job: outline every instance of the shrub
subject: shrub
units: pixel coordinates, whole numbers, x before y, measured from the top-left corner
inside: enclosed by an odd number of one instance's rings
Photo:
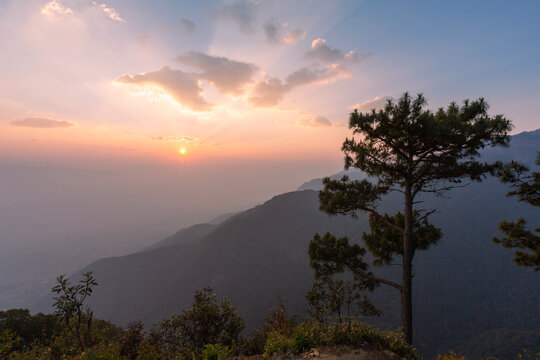
[[[80,355],[75,358],[78,360],[117,360],[124,359],[120,354],[120,350],[118,344],[101,344],[91,348],[84,352]]]
[[[192,355],[199,355],[206,344],[220,344],[228,346],[232,346],[238,342],[239,333],[243,329],[245,325],[241,316],[227,299],[223,299],[218,303],[216,296],[210,288],[206,288],[195,293],[192,309],[185,311],[178,315],[173,315],[170,319],[162,321],[155,332],[159,342],[165,346],[169,352],[181,353],[184,357],[188,357]]]
[[[309,350],[313,347],[312,345],[311,339],[309,335],[301,331],[297,331],[298,327],[295,331],[292,341],[291,348],[292,352],[296,355],[300,354]]]
[[[230,354],[231,356],[232,351],[230,347],[219,344],[207,344],[202,352],[202,359],[205,360],[222,360],[226,359]]]
[[[462,356],[463,357],[458,357],[453,350],[449,350],[447,354],[441,355],[442,354],[437,355],[437,356],[436,360],[466,360],[466,358]]]
[[[138,349],[140,344],[144,338],[144,330],[143,325],[141,321],[137,321],[129,324],[127,329],[121,334],[118,340],[120,347],[120,354],[126,357],[130,360],[136,360],[138,355]]]
[[[272,332],[268,334],[268,335],[264,349],[264,353],[265,357],[267,357],[275,353],[280,352],[284,353],[291,349],[292,341],[284,335],[277,332]]]
[[[324,326],[318,322],[306,321],[296,327],[293,338],[289,342],[290,349],[295,353],[299,353],[304,352],[314,347],[325,346],[344,345],[360,347],[367,345],[371,345],[390,350],[398,355],[407,359],[420,359],[413,347],[406,342],[401,332],[397,331],[384,331],[366,324],[355,321],[350,323],[336,324]]]
[[[20,340],[20,339],[15,333],[10,330],[5,330],[0,333],[0,358],[4,358],[8,356],[9,355]]]
[[[160,345],[152,341],[151,339],[146,338],[139,344],[138,349],[137,360],[158,360],[166,358],[162,353]]]
[[[524,352],[517,355],[516,360],[540,360],[540,352],[538,352],[535,354],[534,352],[527,349],[525,349],[522,351]]]
[[[249,356],[259,355],[264,353],[264,349],[266,342],[268,333],[262,328],[253,332],[247,341],[243,340],[240,344],[240,352],[242,355]]]

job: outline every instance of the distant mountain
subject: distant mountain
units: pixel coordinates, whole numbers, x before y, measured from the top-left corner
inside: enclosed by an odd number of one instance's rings
[[[283,298],[290,313],[304,314],[306,303],[304,296],[313,281],[307,253],[308,243],[316,232],[323,233],[327,231],[360,242],[362,232],[367,229],[367,217],[363,215],[356,220],[344,216],[330,217],[318,211],[318,193],[312,189],[279,195],[259,206],[236,215],[219,225],[201,224],[185,229],[144,251],[126,256],[102,259],[91,264],[81,271],[94,270],[99,283],[90,303],[97,316],[122,324],[138,319],[150,324],[190,307],[194,290],[210,286],[221,296],[226,296],[242,312],[249,328],[260,325],[279,296]],[[423,208],[438,208],[431,221],[444,231],[440,244],[425,252],[417,253],[414,264],[414,317],[416,346],[427,357],[450,348],[468,352],[473,358],[489,355],[510,358],[524,347],[540,344],[540,274],[514,265],[511,251],[491,242],[500,220],[526,217],[531,227],[540,226],[539,210],[504,196],[509,189],[495,179],[488,179],[482,183],[451,191],[446,198],[424,197]],[[509,149],[487,149],[482,153],[485,159],[518,160],[532,165],[540,146],[540,130],[514,136]],[[394,290],[381,287],[373,295],[373,301],[384,310],[384,316],[373,321],[382,327],[396,327],[400,325],[399,296]],[[394,195],[384,199],[381,209],[391,212],[401,208],[401,199]],[[485,344],[511,339],[502,334],[514,334],[511,344],[496,349]],[[373,268],[377,274],[392,277],[397,275],[391,267]],[[303,189],[320,186],[320,178],[302,185]],[[36,309],[45,310],[51,297],[40,302]]]
[[[208,222],[211,224],[217,225],[222,223],[228,220],[234,216],[239,214],[243,212],[241,211],[236,211],[238,212],[233,212],[224,214],[219,216],[215,218]]]
[[[187,228],[183,229],[172,235],[144,249],[146,251],[159,248],[164,247],[175,245],[185,244],[191,242],[197,241],[207,235],[219,226],[216,224],[205,223],[203,224],[197,224]]]

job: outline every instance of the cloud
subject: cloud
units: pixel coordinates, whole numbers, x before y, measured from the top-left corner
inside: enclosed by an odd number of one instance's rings
[[[284,82],[277,78],[273,78],[261,81],[256,84],[248,100],[252,105],[260,107],[270,107],[278,104],[282,99],[285,94],[297,87],[331,82],[344,77],[349,77],[350,75],[344,68],[338,65],[333,65],[328,67],[302,68],[293,72],[286,77]]]
[[[296,42],[301,40],[305,38],[306,33],[302,30],[298,28],[294,30],[289,32],[284,36],[283,41],[284,43],[291,44],[295,44]]]
[[[277,23],[273,21],[267,21],[263,26],[263,28],[266,38],[268,42],[273,44],[277,44],[281,42],[280,35],[280,29],[283,25]]]
[[[187,19],[183,18],[181,18],[180,23],[181,26],[185,33],[186,33],[189,35],[194,35],[196,32],[196,27],[195,23]]]
[[[359,62],[369,55],[365,54],[362,55],[355,51],[351,50],[346,54],[342,51],[336,48],[332,48],[326,44],[326,39],[318,38],[313,41],[311,46],[312,50],[307,51],[304,56],[307,58],[325,63],[336,64],[354,64]]]
[[[190,144],[197,145],[201,144],[201,139],[188,136],[170,136],[166,137],[160,136],[156,136],[158,137],[152,137],[153,140],[160,140],[172,142],[177,143]]]
[[[29,118],[20,119],[12,121],[11,124],[14,126],[22,127],[45,128],[65,128],[70,127],[74,125],[72,122],[64,120],[59,120],[50,118],[36,117],[27,117]]]
[[[286,77],[286,83],[292,88],[305,85],[315,84],[326,83],[334,81],[339,78],[343,78],[351,76],[346,69],[340,66],[329,66],[331,67],[317,68],[309,68],[305,67],[293,72]]]
[[[151,38],[151,36],[149,35],[141,35],[137,37],[137,41],[142,45],[147,45]]]
[[[57,1],[53,0],[48,2],[41,8],[41,13],[44,15],[48,16],[61,15],[73,15],[73,12],[70,8],[66,7]]]
[[[372,110],[373,109],[378,110],[383,109],[389,99],[392,99],[388,96],[378,96],[374,98],[351,106],[350,107],[351,110],[357,109],[362,112],[368,112]]]
[[[243,93],[243,87],[246,83],[250,82],[257,71],[258,67],[252,64],[242,62],[233,60],[223,57],[212,56],[197,52],[190,52],[187,54],[176,58],[176,60],[183,64],[200,69],[204,72],[197,75],[200,79],[204,79],[209,81],[217,88],[224,93],[236,95]]]
[[[107,7],[107,5],[103,3],[99,4],[94,1],[92,1],[93,6],[98,9],[104,13],[111,19],[114,21],[121,22],[126,22],[114,8]]]
[[[305,127],[330,127],[334,125],[325,117],[321,116],[317,116],[313,118],[300,119],[302,120],[297,121],[297,125]]]
[[[184,106],[190,109],[198,111],[207,111],[213,106],[205,100],[201,94],[201,89],[196,74],[188,73],[178,70],[172,70],[168,67],[164,67],[158,71],[133,75],[126,74],[117,79],[117,83],[132,84],[144,86],[146,85],[155,86],[161,89],[172,96],[175,101]]]
[[[221,18],[230,20],[234,22],[238,25],[240,31],[247,33],[253,33],[255,28],[254,29],[255,13],[255,8],[258,2],[254,0],[239,0],[228,4],[222,5],[217,8],[217,15]]]
[[[266,37],[267,42],[271,44],[278,44],[282,43],[293,44],[305,37],[305,32],[298,28],[292,31],[288,32],[282,37],[282,29],[288,25],[285,23],[280,23],[270,20],[263,25],[263,29]]]
[[[290,90],[287,84],[284,84],[280,79],[276,78],[272,78],[265,81],[261,81],[256,84],[249,98],[249,102],[253,105],[259,107],[269,107],[277,105],[282,99],[284,94]]]

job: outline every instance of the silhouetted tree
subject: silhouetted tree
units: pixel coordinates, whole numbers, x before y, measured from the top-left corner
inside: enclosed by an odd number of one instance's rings
[[[516,221],[502,221],[499,225],[499,230],[506,236],[502,238],[495,237],[493,241],[507,248],[515,248],[514,260],[517,265],[522,266],[533,267],[535,271],[540,271],[540,228],[535,229],[536,235],[531,231],[526,229],[526,222],[522,217]],[[527,203],[533,206],[540,206],[540,172],[532,172],[525,166],[517,162],[513,161],[500,168],[498,175],[502,182],[510,184],[512,190],[506,196],[517,196],[518,201]],[[540,151],[536,163],[540,167]]]
[[[358,168],[377,181],[350,181],[346,176],[339,180],[324,179],[324,188],[319,195],[321,210],[329,214],[349,214],[356,218],[358,211],[368,212],[371,234],[363,235],[366,245],[375,258],[375,265],[395,263],[394,258],[401,257],[402,279],[401,283],[377,277],[368,270],[368,265],[363,259],[366,250],[356,244],[350,245],[347,238],[336,239],[333,235],[315,236],[309,248],[312,267],[340,272],[348,268],[358,277],[375,285],[384,284],[399,290],[401,297],[403,329],[407,343],[412,343],[412,280],[413,274],[412,261],[417,250],[426,250],[440,239],[441,231],[427,221],[435,209],[425,210],[418,208],[418,196],[423,193],[432,193],[439,195],[459,185],[465,179],[481,181],[486,173],[495,171],[495,165],[477,161],[479,150],[486,146],[508,145],[511,123],[501,115],[490,117],[487,113],[488,106],[483,99],[471,102],[466,100],[462,106],[452,103],[445,109],[441,108],[435,112],[425,110],[426,100],[420,93],[414,100],[406,93],[395,103],[390,99],[383,110],[364,113],[354,110],[350,115],[349,126],[353,131],[353,137],[344,141],[342,148],[345,154],[345,169]],[[395,191],[404,195],[403,211],[393,215],[382,213],[378,210],[381,197]]]
[[[59,296],[53,298],[55,301],[53,305],[55,313],[64,324],[72,336],[74,336],[81,350],[84,351],[88,346],[92,346],[94,342],[92,332],[93,311],[85,304],[86,299],[92,294],[94,288],[97,284],[93,276],[93,272],[87,272],[83,274],[83,279],[77,284],[71,285],[68,279],[63,275],[58,276],[57,281],[57,285],[51,290]]]

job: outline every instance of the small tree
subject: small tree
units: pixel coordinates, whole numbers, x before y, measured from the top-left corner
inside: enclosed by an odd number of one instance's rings
[[[211,288],[206,288],[196,292],[192,308],[161,322],[157,333],[161,342],[173,352],[177,351],[189,357],[193,355],[198,355],[203,350],[205,345],[210,344],[219,344],[227,346],[231,346],[237,343],[239,334],[245,325],[241,316],[227,299],[222,299],[218,304],[216,294],[213,293]]]
[[[336,320],[340,323],[346,320],[350,322],[355,318],[363,316],[376,316],[380,315],[380,311],[371,303],[366,295],[367,290],[373,290],[372,286],[358,279],[349,279],[335,278],[333,272],[322,274],[316,270],[315,275],[316,279],[306,297],[309,305],[308,312],[312,318],[324,324]]]
[[[139,347],[145,336],[144,327],[141,321],[136,321],[128,324],[127,328],[120,336],[118,340],[120,347],[119,351],[121,355],[125,357],[130,360],[137,360]]]
[[[69,332],[76,340],[81,350],[85,351],[88,346],[92,346],[94,342],[92,332],[93,311],[84,304],[88,297],[92,294],[94,286],[98,286],[93,276],[93,272],[87,272],[83,274],[83,279],[77,284],[71,285],[69,279],[62,275],[58,276],[57,281],[57,285],[51,290],[59,296],[53,298],[55,302],[53,305],[56,314],[65,325]]]
[[[507,248],[512,248],[517,249],[514,255],[514,260],[517,265],[522,266],[533,267],[535,271],[540,271],[540,228],[535,229],[536,235],[531,231],[526,229],[526,222],[522,217],[516,221],[502,221],[499,225],[499,230],[506,236],[502,238],[495,237],[493,241]],[[540,172],[532,172],[525,166],[519,163],[513,161],[503,166],[501,165],[498,175],[502,182],[510,184],[512,190],[506,196],[517,196],[518,201],[527,203],[533,206],[540,206]],[[536,163],[540,167],[540,151]]]
[[[21,340],[17,335],[17,334],[10,330],[4,330],[0,332],[0,358],[7,359],[16,346]]]
[[[465,179],[481,181],[486,173],[494,171],[494,164],[481,163],[476,159],[480,150],[486,146],[507,145],[511,123],[501,115],[490,117],[487,113],[488,106],[483,99],[471,102],[465,101],[462,107],[453,102],[445,109],[441,108],[435,112],[424,110],[427,100],[420,94],[414,100],[406,93],[395,103],[390,99],[383,110],[361,113],[355,110],[350,114],[349,126],[353,131],[353,137],[344,141],[342,148],[345,154],[345,168],[358,168],[377,181],[349,181],[348,176],[338,180],[324,179],[324,188],[319,195],[321,211],[331,214],[349,214],[356,218],[358,211],[368,212],[371,234],[364,234],[364,241],[375,258],[375,265],[396,264],[394,258],[401,257],[402,283],[377,277],[368,270],[368,266],[363,259],[366,250],[359,246],[349,244],[346,238],[337,239],[330,234],[314,237],[309,249],[312,266],[328,268],[338,273],[347,268],[353,272],[357,278],[393,287],[401,293],[402,321],[406,341],[412,345],[412,294],[413,258],[417,250],[426,250],[440,239],[442,232],[428,222],[428,218],[436,209],[418,209],[418,196],[423,193],[432,193],[440,195],[458,185]],[[403,194],[403,211],[393,215],[381,213],[378,209],[381,197],[392,192]]]

